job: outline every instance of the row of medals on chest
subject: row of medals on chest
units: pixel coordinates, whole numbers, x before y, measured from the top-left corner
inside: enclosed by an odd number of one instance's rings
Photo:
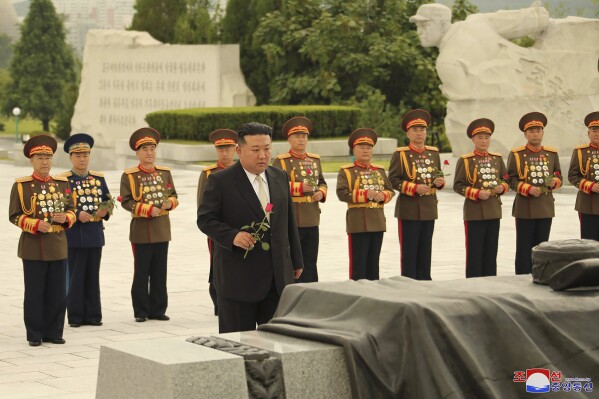
[[[54,206],[54,202],[65,197],[62,192],[57,192],[57,187],[51,183],[46,191],[46,185],[44,184],[40,185],[41,193],[36,194],[37,204],[41,209],[38,212],[39,215],[44,214],[44,220],[48,222],[47,213],[49,212],[51,213],[55,211]],[[30,186],[34,187],[34,183]]]
[[[353,171],[360,180],[360,185],[361,189],[368,190],[376,190],[380,191],[384,189],[384,181],[381,175],[376,171],[370,171],[372,170],[364,171],[359,171],[356,169]]]
[[[138,174],[138,179],[141,179],[141,183],[140,187],[144,200],[149,204],[161,204],[164,200],[164,195],[163,191],[164,189],[162,185],[164,182],[162,177],[158,174],[154,174],[150,176],[139,176]]]
[[[416,165],[416,170],[422,180],[432,179],[433,176],[432,173],[435,169],[432,160],[425,157],[421,155],[420,157],[412,162]],[[412,155],[409,156],[412,157]]]
[[[98,196],[102,196],[101,181],[97,179],[90,178],[85,180],[70,180],[71,185],[76,185],[72,188],[77,194],[78,203],[75,205],[77,206],[81,205],[83,211],[93,210],[97,210],[99,201]]]
[[[317,179],[319,175],[317,163],[307,159],[305,160],[296,161],[299,167],[300,172],[299,172],[302,177],[304,177],[303,182],[306,183],[310,183],[310,179],[308,178],[309,174],[308,175],[307,169],[312,171],[311,177],[312,176]],[[294,163],[294,159],[290,159],[290,163]]]
[[[498,178],[497,173],[501,172],[491,164],[491,160],[487,158],[479,160],[478,166],[478,170],[480,174],[482,183],[481,183],[483,187],[488,188],[493,188],[498,185]]]
[[[599,155],[597,151],[593,151],[591,155],[592,157],[590,162],[592,165],[593,170],[590,170],[590,178],[593,178],[593,173],[594,175],[594,180],[599,181],[599,159],[598,155]]]
[[[528,176],[528,180],[535,184],[544,184],[546,178],[548,178],[550,174],[549,171],[548,163],[544,158],[540,161],[533,161],[529,163],[533,163],[528,166],[529,173]]]

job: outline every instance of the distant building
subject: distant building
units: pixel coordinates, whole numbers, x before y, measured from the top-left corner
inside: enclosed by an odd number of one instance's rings
[[[12,39],[13,43],[18,41],[20,34],[18,24],[18,20],[17,15],[12,3],[12,0],[0,0],[0,33],[6,34]]]
[[[52,0],[57,12],[65,16],[65,27],[67,31],[67,42],[75,48],[78,54],[82,54],[85,44],[86,33],[91,29],[123,29],[130,24],[134,11],[133,7],[135,0]]]

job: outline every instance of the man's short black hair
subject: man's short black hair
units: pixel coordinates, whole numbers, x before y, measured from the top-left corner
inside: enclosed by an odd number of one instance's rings
[[[263,135],[267,135],[272,138],[272,129],[270,126],[256,122],[250,122],[242,125],[238,132],[238,136],[239,144],[245,144],[245,136]]]

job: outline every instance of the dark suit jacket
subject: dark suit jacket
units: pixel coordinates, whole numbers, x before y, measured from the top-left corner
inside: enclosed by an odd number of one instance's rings
[[[271,245],[269,251],[264,251],[259,243],[248,253],[247,258],[243,259],[245,250],[233,245],[233,241],[242,226],[261,221],[264,216],[259,200],[240,162],[211,176],[207,181],[202,200],[197,215],[197,224],[200,230],[214,241],[214,279],[218,294],[233,300],[245,302],[256,302],[262,300],[268,293],[274,278],[279,295],[287,284],[293,283],[293,270],[303,268],[302,256],[297,227],[295,220],[287,176],[284,171],[270,166],[266,169],[266,174],[270,196],[270,202],[274,205],[270,220],[271,229],[265,238]]]

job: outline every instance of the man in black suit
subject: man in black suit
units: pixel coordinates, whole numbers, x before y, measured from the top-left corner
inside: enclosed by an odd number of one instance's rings
[[[271,157],[272,127],[255,122],[243,124],[239,132],[237,151],[240,162],[208,178],[197,216],[197,224],[200,230],[214,241],[214,278],[218,296],[219,318],[219,333],[253,330],[259,325],[268,322],[274,314],[283,288],[301,276],[303,264],[300,244],[286,172],[270,166]],[[250,233],[254,230],[242,228],[264,220],[271,227],[259,233],[263,235],[259,241]],[[266,211],[272,205],[272,214]]]

